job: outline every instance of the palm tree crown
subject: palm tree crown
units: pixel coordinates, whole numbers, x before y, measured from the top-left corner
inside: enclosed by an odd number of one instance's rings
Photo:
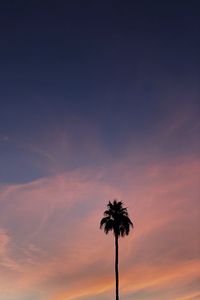
[[[113,231],[114,235],[117,237],[128,235],[130,230],[130,227],[133,227],[133,224],[130,219],[128,215],[127,208],[123,208],[123,202],[121,201],[114,200],[112,204],[109,200],[109,202],[107,206],[107,210],[104,212],[104,216],[101,221],[100,223],[100,227],[102,230],[102,227],[107,235],[109,231]]]

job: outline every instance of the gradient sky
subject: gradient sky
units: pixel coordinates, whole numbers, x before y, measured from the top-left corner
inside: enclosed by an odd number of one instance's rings
[[[200,300],[200,138],[200,1],[91,1],[87,0],[53,1],[5,1],[0,3],[0,198],[0,300],[114,300],[114,243],[112,234],[106,236],[99,229],[99,222],[108,201],[116,198],[124,201],[135,227],[128,237],[120,240],[120,284],[121,300]]]

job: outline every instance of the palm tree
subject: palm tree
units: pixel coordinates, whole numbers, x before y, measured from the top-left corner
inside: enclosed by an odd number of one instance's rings
[[[100,226],[101,230],[103,228],[105,233],[108,234],[109,231],[113,231],[115,239],[115,267],[116,287],[116,300],[119,300],[119,284],[118,263],[118,239],[120,236],[123,237],[129,234],[130,228],[131,227],[133,227],[133,224],[129,218],[127,208],[123,207],[123,202],[121,201],[113,200],[113,202],[109,202],[107,206],[107,210],[104,212],[104,216],[100,222]]]

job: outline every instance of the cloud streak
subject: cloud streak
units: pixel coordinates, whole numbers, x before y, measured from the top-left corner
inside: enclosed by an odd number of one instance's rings
[[[131,217],[134,217],[135,231],[128,238],[120,241],[120,264],[122,293],[127,296],[134,293],[147,294],[138,298],[146,300],[153,291],[163,290],[170,286],[170,290],[181,288],[181,283],[187,286],[191,282],[198,280],[199,256],[200,247],[198,238],[199,234],[199,199],[198,176],[200,169],[200,162],[196,159],[173,160],[155,164],[154,159],[141,167],[128,158],[117,162],[112,162],[105,168],[81,169],[19,185],[9,185],[1,188],[1,253],[4,263],[0,266],[7,269],[9,281],[14,285],[15,294],[24,295],[29,292],[36,293],[38,298],[47,300],[84,299],[94,298],[105,299],[111,294],[113,287],[113,241],[112,236],[104,236],[98,227],[102,212],[107,201],[118,195],[127,201]],[[14,294],[9,298],[4,291],[5,299],[14,299]]]
[[[114,245],[112,235],[106,236],[99,229],[99,222],[107,201],[116,197],[123,200],[127,203],[130,216],[133,220],[135,228],[128,238],[120,239],[120,286],[124,299],[129,300],[135,296],[142,300],[174,300],[197,299],[199,294],[200,241],[199,243],[200,195],[199,184],[200,162],[197,152],[199,145],[196,139],[199,128],[196,120],[191,120],[193,113],[185,111],[174,116],[168,123],[164,122],[148,137],[133,142],[131,138],[119,155],[112,157],[104,147],[95,129],[90,132],[87,126],[83,127],[83,132],[89,132],[85,142],[81,139],[86,157],[92,156],[92,162],[98,157],[97,163],[92,163],[90,159],[85,163],[80,163],[84,158],[79,156],[77,134],[64,136],[55,131],[55,145],[49,145],[49,138],[43,141],[39,136],[37,146],[28,145],[28,151],[37,152],[38,156],[37,165],[44,167],[43,158],[49,171],[48,175],[26,183],[0,184],[0,273],[2,280],[0,295],[5,300],[27,299],[50,300],[106,300],[112,297],[114,283],[113,264]],[[81,159],[76,167],[61,165],[66,149],[70,157]],[[179,146],[180,152],[174,151],[169,144],[179,143],[179,137],[181,142]],[[191,147],[182,148],[184,137]],[[168,145],[167,151],[162,151]]]

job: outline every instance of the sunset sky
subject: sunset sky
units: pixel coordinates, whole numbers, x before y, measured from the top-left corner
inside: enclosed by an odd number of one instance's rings
[[[200,102],[200,1],[141,1],[116,0],[18,1],[2,0],[0,6],[0,300],[113,300],[115,296],[114,279],[114,240],[112,234],[106,235],[98,227],[108,201],[116,198],[123,201],[134,224],[134,229],[129,236],[119,240],[120,300],[200,300]]]

